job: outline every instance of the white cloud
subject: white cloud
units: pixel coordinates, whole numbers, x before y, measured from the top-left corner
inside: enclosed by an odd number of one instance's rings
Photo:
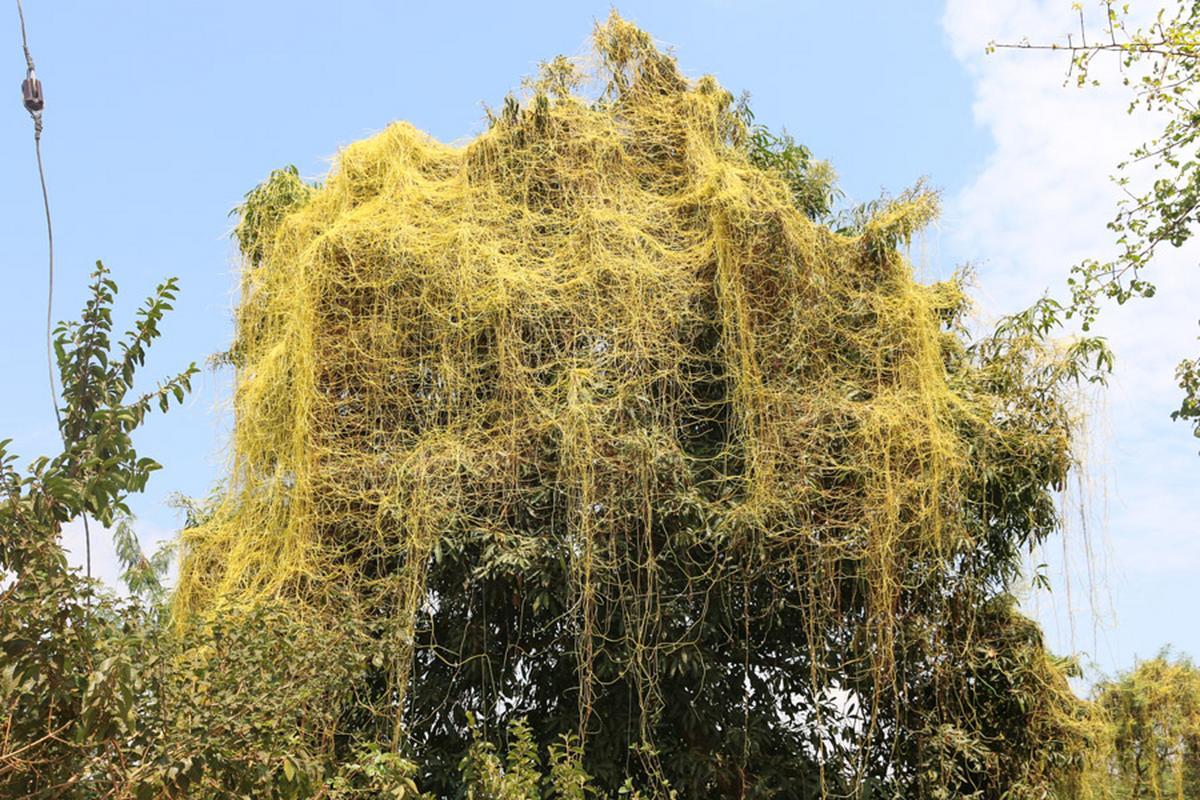
[[[949,198],[944,230],[955,251],[977,257],[983,310],[995,314],[1022,308],[1047,290],[1063,296],[1068,268],[1084,258],[1102,258],[1113,252],[1113,236],[1106,228],[1121,194],[1108,177],[1134,147],[1154,136],[1156,119],[1126,113],[1129,97],[1113,70],[1100,88],[1065,86],[1066,54],[1007,51],[984,55],[988,41],[1062,41],[1079,23],[1066,0],[948,0],[942,22],[954,52],[974,80],[974,117],[994,139],[994,148],[978,173],[958,195]],[[1105,577],[1116,621],[1097,657],[1105,667],[1129,666],[1135,653],[1145,657],[1167,641],[1200,655],[1200,631],[1168,597],[1193,595],[1192,583],[1200,568],[1200,507],[1193,498],[1200,483],[1200,456],[1186,426],[1167,419],[1180,400],[1172,375],[1177,361],[1199,350],[1197,320],[1200,315],[1200,248],[1164,251],[1148,276],[1160,287],[1156,298],[1107,309],[1099,331],[1108,337],[1119,360],[1113,384],[1105,399],[1106,414],[1096,422],[1100,442],[1092,472],[1101,486],[1083,501],[1102,527],[1109,568]],[[1061,649],[1078,642],[1069,633],[1056,641]],[[1087,612],[1076,629],[1092,627]],[[1147,597],[1163,597],[1161,607],[1146,602]]]

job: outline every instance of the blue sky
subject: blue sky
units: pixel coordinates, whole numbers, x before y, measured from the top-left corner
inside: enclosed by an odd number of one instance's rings
[[[59,250],[55,318],[74,316],[93,262],[102,257],[123,289],[119,325],[163,276],[179,275],[183,293],[147,368],[155,378],[227,347],[237,268],[227,212],[272,168],[294,162],[306,176],[321,176],[339,147],[403,118],[445,141],[466,140],[483,127],[483,104],[495,105],[544,59],[584,51],[593,22],[608,15],[608,2],[410,4],[394,2],[79,2],[26,0],[29,33],[48,101],[44,144]],[[923,275],[936,278],[968,259],[980,270],[981,318],[1017,308],[1060,280],[1070,262],[1109,246],[1102,228],[1113,200],[1105,175],[1145,130],[1124,119],[1121,97],[1062,88],[1062,63],[982,54],[991,38],[1054,37],[1074,24],[1067,0],[772,2],[705,2],[625,2],[619,10],[676,52],[687,74],[713,73],[730,91],[750,90],[759,121],[788,130],[835,166],[850,200],[864,201],[927,177],[946,194],[946,217],[913,251]],[[1094,603],[1076,573],[1068,605],[1066,587],[1034,604],[1059,649],[1083,649],[1107,670],[1152,654],[1166,642],[1200,655],[1200,628],[1184,609],[1196,606],[1200,517],[1187,504],[1200,481],[1200,457],[1185,428],[1164,419],[1174,400],[1168,374],[1195,334],[1200,285],[1186,276],[1170,284],[1164,266],[1165,300],[1114,315],[1112,335],[1127,369],[1093,415],[1097,453],[1090,486],[1064,501],[1091,522],[1088,541],[1073,523],[1067,561],[1074,572],[1087,571],[1086,540],[1101,571]],[[7,387],[0,409],[0,431],[23,456],[52,451],[55,438],[44,369],[45,252],[29,123],[14,92],[24,71],[14,13],[0,29],[0,62],[15,89],[0,111],[0,314],[8,343],[0,352]],[[206,373],[184,409],[149,423],[138,443],[165,466],[134,505],[145,539],[168,536],[178,520],[165,501],[173,493],[204,495],[223,472],[229,375]],[[1197,258],[1179,254],[1170,275],[1191,276]],[[111,572],[111,555],[98,543],[97,567]]]

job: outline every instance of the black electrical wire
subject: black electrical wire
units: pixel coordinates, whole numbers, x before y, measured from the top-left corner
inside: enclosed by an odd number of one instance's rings
[[[45,332],[47,369],[53,409],[59,432],[65,447],[66,443],[54,374],[53,341],[54,248],[54,239],[50,204],[40,143],[43,129],[42,115],[44,103],[40,81],[36,77],[35,65],[28,44],[25,22],[21,0],[16,0],[23,48],[27,69],[27,76],[22,85],[24,104],[34,123],[34,139],[36,159],[42,196],[48,243],[48,283]],[[83,519],[86,553],[85,557],[86,575],[90,579],[92,575],[90,533],[87,516],[84,512]]]

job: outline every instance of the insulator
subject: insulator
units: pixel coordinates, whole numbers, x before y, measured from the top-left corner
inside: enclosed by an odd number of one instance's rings
[[[41,82],[31,70],[28,76],[22,83],[22,91],[24,107],[32,114],[40,113],[44,108],[44,99]]]

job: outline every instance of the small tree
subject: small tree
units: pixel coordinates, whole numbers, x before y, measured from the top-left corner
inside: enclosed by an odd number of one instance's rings
[[[111,310],[117,287],[99,261],[92,277],[90,297],[78,322],[61,324],[55,331],[54,348],[62,389],[61,428],[64,449],[58,456],[35,458],[22,473],[16,469],[16,457],[8,452],[9,440],[0,441],[0,669],[0,715],[8,720],[0,734],[0,794],[11,797],[77,796],[87,785],[103,781],[116,764],[112,756],[133,728],[140,687],[134,669],[145,641],[130,623],[135,619],[118,602],[97,593],[97,586],[68,566],[60,540],[62,525],[86,515],[107,526],[128,515],[127,496],[142,491],[158,463],[137,453],[131,436],[154,406],[165,410],[189,391],[194,365],[146,393],[131,396],[135,376],[176,294],[176,280],[164,281],[139,312],[133,328],[118,342],[113,342]],[[124,551],[135,569],[139,564],[127,531]]]
[[[1109,761],[1111,785],[1104,787],[1111,796],[1121,798],[1200,798],[1200,670],[1185,656],[1172,657],[1166,649],[1157,656],[1097,686],[1096,699],[1109,716],[1113,727],[1113,748]]]

